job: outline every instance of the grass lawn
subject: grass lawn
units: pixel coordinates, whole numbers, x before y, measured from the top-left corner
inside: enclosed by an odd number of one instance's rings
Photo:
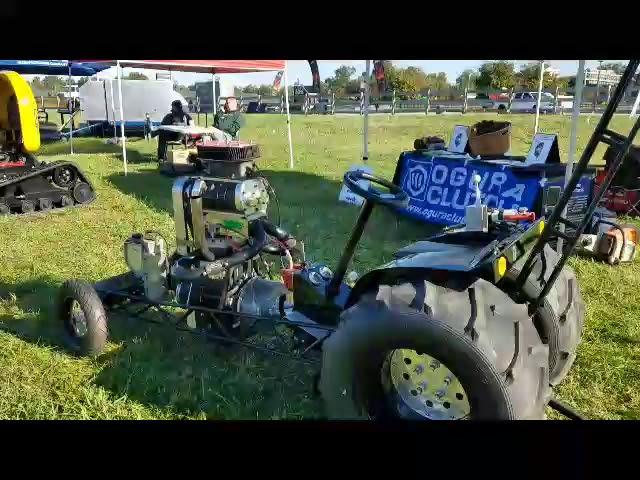
[[[121,244],[131,233],[153,228],[162,232],[171,244],[174,237],[170,193],[172,180],[158,174],[154,163],[156,143],[142,140],[128,142],[129,176],[123,176],[120,148],[97,139],[76,139],[74,160],[90,176],[99,196],[90,206],[38,217],[0,218],[0,288],[4,294],[0,304],[0,418],[170,418],[261,419],[322,417],[322,403],[312,395],[311,369],[251,351],[225,351],[189,334],[177,334],[171,329],[114,318],[108,351],[96,360],[73,358],[60,347],[60,326],[55,319],[54,301],[58,286],[67,278],[78,277],[94,281],[126,271]],[[261,143],[263,156],[260,165],[279,194],[283,226],[304,241],[308,258],[335,264],[357,215],[357,209],[337,203],[343,172],[361,157],[361,116],[291,117],[296,167],[289,171],[285,118],[279,115],[249,115],[241,137]],[[593,418],[640,418],[640,306],[635,296],[640,289],[640,264],[614,268],[588,260],[574,258],[569,262],[577,271],[587,308],[586,328],[575,366],[566,381],[556,390],[556,395]],[[411,148],[417,136],[440,135],[447,138],[456,123],[470,124],[490,116],[399,116],[375,115],[370,118],[370,162],[376,173],[391,179],[399,152]],[[353,268],[360,273],[390,259],[394,250],[426,235],[427,227],[404,220],[397,225],[390,213],[377,208],[356,254]],[[513,116],[513,153],[526,154],[532,137],[533,115]],[[569,117],[541,116],[541,131],[559,133],[561,153],[565,159],[570,125]],[[597,120],[582,116],[578,144],[583,149]],[[70,151],[67,143],[43,146],[40,156],[63,157]],[[614,120],[615,129],[628,132],[632,123],[622,115]]]

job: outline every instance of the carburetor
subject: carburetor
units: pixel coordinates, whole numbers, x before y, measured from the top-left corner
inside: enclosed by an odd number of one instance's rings
[[[167,282],[168,260],[166,254],[166,247],[164,239],[160,235],[155,232],[145,232],[144,234],[136,233],[124,242],[124,254],[125,260],[130,270],[139,278],[143,280],[145,294],[150,300],[155,301],[163,300],[167,292]]]

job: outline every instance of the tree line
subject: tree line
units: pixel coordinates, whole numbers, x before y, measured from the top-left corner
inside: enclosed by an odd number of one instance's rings
[[[416,66],[400,67],[393,65],[391,61],[384,61],[386,91],[379,91],[373,73],[370,78],[371,94],[378,97],[388,95],[394,90],[410,97],[417,97],[425,95],[430,91],[444,97],[461,95],[465,90],[483,92],[510,89],[533,90],[538,88],[540,69],[539,62],[520,65],[518,71],[512,61],[487,61],[477,69],[466,69],[451,83],[444,72],[436,72],[428,73]],[[335,70],[333,75],[321,81],[321,90],[324,94],[333,93],[337,96],[359,95],[361,91],[361,78],[365,77],[363,71],[359,76],[355,67],[348,65],[341,65]],[[68,78],[55,76],[34,77],[31,83],[34,90],[53,96],[64,90],[68,82]],[[574,85],[576,77],[562,77],[556,76],[545,70],[543,78],[543,88],[550,90],[558,89],[563,92]],[[276,93],[271,84],[251,85],[235,88],[235,95],[256,94],[266,96],[283,94],[281,87]],[[184,96],[192,96],[196,85],[188,86],[180,85],[174,81],[174,88]],[[607,69],[622,73],[626,65],[618,62],[608,62],[601,65],[601,69]],[[147,80],[148,76],[139,72],[131,72],[124,78],[130,80]],[[89,80],[88,76],[70,80],[72,84],[80,86]]]

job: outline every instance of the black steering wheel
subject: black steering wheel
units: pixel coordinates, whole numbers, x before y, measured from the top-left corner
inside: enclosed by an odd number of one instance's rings
[[[352,192],[371,202],[395,208],[403,209],[407,207],[409,202],[409,195],[396,185],[382,178],[360,171],[350,171],[344,174],[344,183]],[[385,187],[390,191],[386,193],[370,187],[367,189],[362,188],[357,182],[361,180],[365,180]]]

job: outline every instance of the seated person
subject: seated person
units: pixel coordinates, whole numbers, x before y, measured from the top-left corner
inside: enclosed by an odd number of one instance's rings
[[[237,140],[239,131],[242,126],[244,126],[244,120],[238,108],[237,100],[233,96],[226,99],[222,112],[221,110],[214,116],[214,127],[215,127],[229,134],[235,140]]]
[[[182,125],[186,126],[194,124],[193,123],[192,117],[187,113],[183,111],[183,106],[181,100],[174,100],[171,105],[171,112],[166,115],[162,120],[161,125]],[[166,160],[167,142],[174,141],[181,141],[183,137],[181,133],[158,130],[152,134],[152,136],[159,135],[157,155],[160,162]]]

